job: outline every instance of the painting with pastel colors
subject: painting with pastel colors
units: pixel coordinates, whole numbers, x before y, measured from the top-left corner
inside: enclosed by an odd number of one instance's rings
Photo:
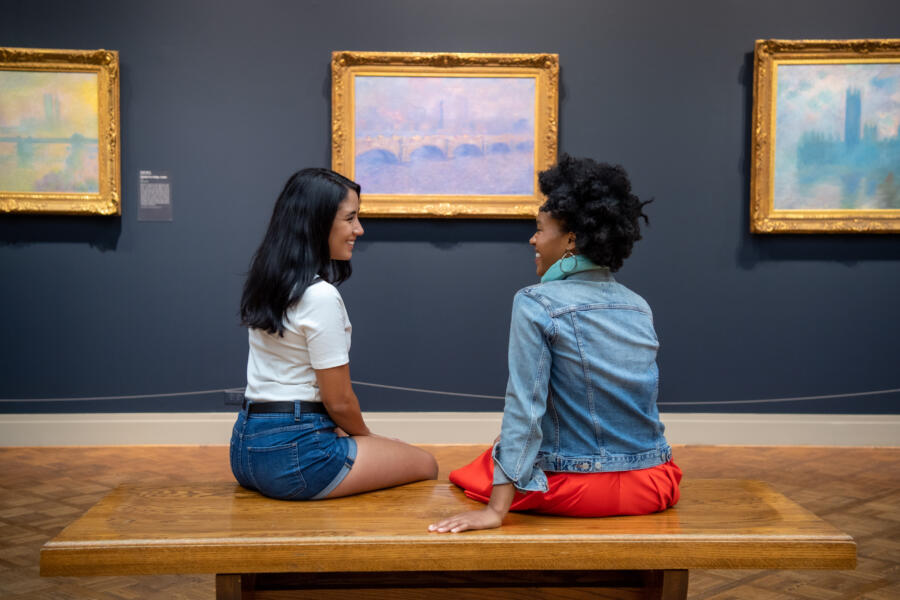
[[[774,209],[805,210],[830,209],[849,210],[900,209],[900,62],[886,63],[786,64],[778,65],[775,134]]]
[[[356,76],[354,86],[355,117],[354,130],[354,176],[366,194],[481,195],[534,195],[534,170],[536,81],[534,77],[458,77]]]
[[[98,132],[98,77],[96,73],[0,70],[0,190],[15,192],[54,193],[99,193]]]

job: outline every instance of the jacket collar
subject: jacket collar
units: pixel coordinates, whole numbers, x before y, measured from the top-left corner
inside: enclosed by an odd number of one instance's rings
[[[596,269],[574,273],[564,278],[567,280],[574,280],[596,282],[615,282],[615,279],[608,267],[597,267]]]
[[[572,278],[593,280],[596,278],[591,276],[583,277],[585,275],[594,273],[601,274],[600,280],[608,280],[610,276],[608,267],[597,265],[584,255],[577,254],[561,258],[552,265],[541,278],[541,283]]]

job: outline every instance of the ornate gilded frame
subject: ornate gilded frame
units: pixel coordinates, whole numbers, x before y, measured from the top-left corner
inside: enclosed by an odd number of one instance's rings
[[[775,152],[778,69],[780,65],[792,65],[878,63],[900,63],[900,39],[862,40],[784,40],[771,39],[755,41],[755,70],[753,96],[750,201],[750,225],[752,233],[885,233],[900,232],[900,209],[886,208],[832,209],[778,209],[774,207]],[[896,181],[900,184],[900,169]]]
[[[38,213],[92,215],[121,215],[121,205],[119,86],[119,65],[117,52],[108,50],[75,50],[0,48],[0,71],[36,71],[65,73],[76,72],[96,73],[98,86],[98,162],[98,193],[58,192],[29,192],[0,190],[0,213]],[[23,138],[18,138],[13,143],[20,143]]]
[[[369,194],[363,187],[362,215],[372,217],[422,217],[533,218],[543,200],[537,185],[537,173],[555,164],[557,153],[558,121],[558,87],[559,63],[557,54],[417,53],[340,51],[332,53],[332,169],[353,179],[355,168],[355,126],[354,77],[360,76],[501,77],[535,77],[534,182],[532,195],[461,195]]]

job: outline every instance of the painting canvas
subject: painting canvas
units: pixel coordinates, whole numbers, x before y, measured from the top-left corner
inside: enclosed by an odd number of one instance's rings
[[[558,56],[549,54],[470,54],[334,52],[332,63],[332,168],[362,185],[362,216],[533,218],[543,200],[537,186],[537,173],[555,163],[558,125]]]
[[[776,106],[774,209],[900,209],[900,63],[840,64],[824,65],[783,65],[778,67]]]
[[[119,97],[118,52],[106,50],[68,50],[9,48],[0,47],[0,212],[99,215],[121,215],[120,180]]]
[[[97,73],[0,71],[0,189],[19,192],[99,192],[98,133],[98,87]]]
[[[385,194],[530,195],[534,193],[534,162],[535,78],[459,77],[355,77],[354,177],[367,192]]]
[[[900,231],[900,39],[870,40],[757,40],[755,51],[754,98],[752,119],[750,228],[755,233],[888,233]]]

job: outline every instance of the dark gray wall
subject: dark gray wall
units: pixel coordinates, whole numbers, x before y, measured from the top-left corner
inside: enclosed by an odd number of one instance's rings
[[[120,51],[124,210],[122,218],[0,216],[0,336],[0,412],[224,410],[222,392],[156,398],[55,402],[9,402],[13,400],[163,394],[239,387],[245,383],[246,335],[235,318],[243,275],[284,179],[297,168],[330,164],[330,52],[336,50],[555,52],[561,59],[560,150],[626,165],[638,195],[657,198],[649,208],[651,227],[618,277],[654,306],[661,349],[661,404],[668,411],[897,413],[899,393],[779,403],[726,404],[730,401],[863,392],[900,387],[898,299],[900,295],[900,239],[896,236],[752,236],[748,233],[749,141],[753,44],[756,38],[896,38],[900,4],[894,0],[847,1],[465,1],[377,0],[284,1],[160,0],[149,2],[42,0],[0,2],[0,46],[116,50]],[[397,221],[369,219],[354,261],[355,275],[341,288],[354,325],[352,373],[359,381],[487,395],[503,394],[509,309],[514,291],[534,281],[528,221]],[[500,410],[502,401],[357,388],[366,410]],[[174,223],[137,222],[137,172],[141,169],[169,170],[173,179]]]

